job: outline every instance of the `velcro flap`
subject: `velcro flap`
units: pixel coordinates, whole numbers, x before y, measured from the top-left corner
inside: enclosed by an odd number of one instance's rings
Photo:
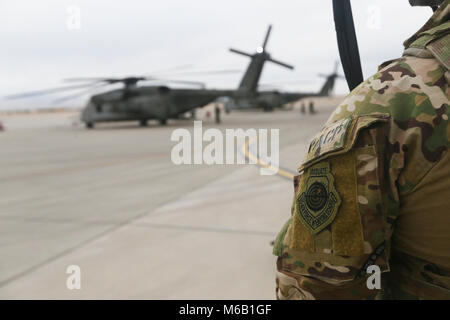
[[[390,115],[386,113],[376,113],[368,115],[351,116],[326,125],[311,141],[305,158],[298,170],[300,172],[320,161],[332,156],[348,152],[353,146],[358,136],[358,132],[363,129],[368,127],[377,122],[386,122],[390,117]]]

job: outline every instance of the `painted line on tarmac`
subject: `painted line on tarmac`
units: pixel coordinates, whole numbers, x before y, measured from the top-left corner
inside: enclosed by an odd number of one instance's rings
[[[254,155],[249,151],[249,147],[251,143],[255,142],[254,139],[248,139],[243,145],[241,149],[242,152],[249,161],[254,161],[259,166],[273,171],[278,175],[284,178],[292,181],[292,180],[296,174],[288,169],[280,167],[279,168],[275,167],[268,163],[258,158],[258,156]]]

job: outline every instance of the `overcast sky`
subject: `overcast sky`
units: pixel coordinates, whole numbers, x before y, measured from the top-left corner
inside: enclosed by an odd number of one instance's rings
[[[85,76],[121,76],[146,74],[179,66],[190,65],[196,70],[245,69],[250,59],[228,52],[228,48],[233,47],[252,53],[262,42],[268,24],[274,25],[267,49],[273,58],[295,65],[294,72],[267,62],[260,83],[273,83],[285,81],[299,81],[285,86],[286,90],[317,91],[323,80],[316,74],[331,72],[338,55],[332,12],[331,0],[229,0],[225,1],[213,0],[129,0],[125,1],[87,0],[70,1],[60,0],[0,0],[0,39],[2,46],[0,53],[0,95],[59,86],[63,78]],[[403,50],[402,42],[417,30],[431,16],[431,8],[411,8],[407,0],[358,0],[352,3],[364,74],[365,78],[375,72],[377,65],[386,60],[400,56]],[[206,81],[208,87],[233,88],[237,86],[242,74],[232,74],[203,77],[184,77],[188,79]],[[44,106],[49,100],[32,100],[11,102],[0,101],[0,109],[27,106]],[[345,81],[339,81],[334,92],[340,94],[348,92]],[[77,9],[80,14],[77,20]]]

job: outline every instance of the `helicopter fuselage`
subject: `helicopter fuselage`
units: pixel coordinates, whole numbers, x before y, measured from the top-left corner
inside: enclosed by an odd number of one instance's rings
[[[177,118],[181,115],[196,108],[201,107],[213,101],[221,96],[230,95],[230,91],[222,90],[196,89],[175,89],[164,86],[145,86],[125,89],[119,89],[92,96],[81,115],[81,120],[87,124],[92,124],[98,122],[137,120],[143,121],[155,119],[163,123],[168,119]]]
[[[317,94],[313,93],[291,93],[287,92],[271,91],[257,91],[252,94],[246,93],[239,94],[237,91],[232,97],[231,95],[232,101],[231,109],[250,109],[255,108],[262,109],[268,111],[283,107],[285,104],[296,101],[304,97],[317,96]]]

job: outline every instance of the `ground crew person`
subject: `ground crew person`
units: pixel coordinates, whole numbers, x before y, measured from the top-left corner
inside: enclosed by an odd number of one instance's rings
[[[309,112],[310,114],[314,114],[315,112],[314,107],[314,103],[315,102],[311,101],[309,103]]]
[[[305,112],[306,109],[305,108],[305,103],[303,102],[301,103],[300,112],[303,114],[305,114],[306,110]]]
[[[215,106],[215,123],[220,124],[221,121],[220,116],[221,111],[219,106],[217,103]]]
[[[450,90],[448,86],[450,75],[450,0],[445,0],[425,25],[404,43],[405,51],[401,58],[383,63],[376,74],[368,79],[351,92],[332,114],[324,127],[311,141],[305,158],[299,168],[300,175],[294,178],[295,194],[290,218],[279,233],[274,245],[274,253],[277,257],[276,296],[281,299],[450,299],[450,155],[448,151],[450,144]],[[381,272],[381,289],[368,288],[367,283],[369,266],[377,266]]]

